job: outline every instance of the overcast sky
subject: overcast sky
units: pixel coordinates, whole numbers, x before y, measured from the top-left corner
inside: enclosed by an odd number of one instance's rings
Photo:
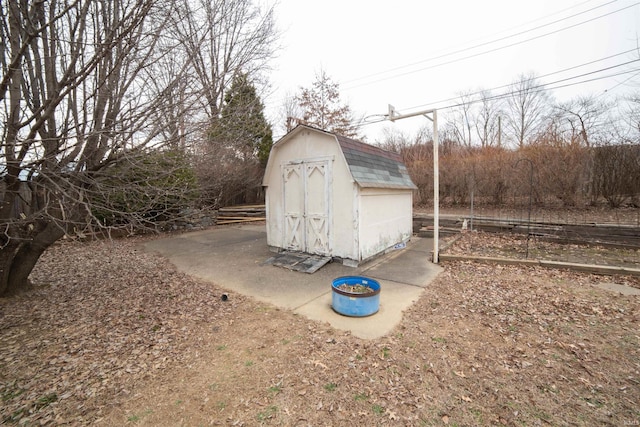
[[[640,55],[638,48],[640,20],[640,1],[624,0],[594,0],[588,1],[458,0],[428,1],[406,0],[326,0],[315,2],[296,0],[279,0],[275,8],[277,23],[282,34],[280,42],[282,48],[274,61],[271,75],[272,93],[265,100],[269,117],[280,125],[279,111],[287,94],[296,93],[300,87],[310,87],[321,68],[340,86],[341,97],[357,115],[372,116],[369,120],[387,112],[387,104],[393,104],[402,114],[428,108],[440,108],[439,117],[444,122],[451,101],[440,102],[470,90],[493,89],[496,94],[523,73],[535,72],[543,83],[559,82],[549,86],[574,85],[551,90],[556,99],[565,100],[584,93],[608,96],[630,90],[629,83],[640,82]],[[390,123],[373,124],[361,128],[369,143],[382,138],[382,127],[393,126],[402,131],[413,133],[426,119],[418,117]],[[573,84],[590,79],[599,79],[589,83]],[[281,136],[281,127],[277,125],[276,138]],[[584,74],[581,78],[569,79]]]

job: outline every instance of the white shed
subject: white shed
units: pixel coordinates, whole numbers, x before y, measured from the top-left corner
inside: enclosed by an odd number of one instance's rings
[[[400,243],[407,242],[412,234],[412,200],[415,187],[399,155],[355,140],[300,124],[272,146],[263,182],[266,192],[267,244],[274,251],[295,251],[332,257],[348,265],[355,266],[390,249]]]

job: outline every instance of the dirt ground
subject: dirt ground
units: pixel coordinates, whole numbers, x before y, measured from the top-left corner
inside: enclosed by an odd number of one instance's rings
[[[592,285],[607,280],[640,288],[639,278],[605,277],[528,267],[494,266],[463,262],[443,263],[444,271],[405,314],[402,323],[388,336],[374,340],[364,340],[232,292],[225,301],[217,284],[202,283],[178,272],[162,258],[141,251],[138,238],[111,241],[63,242],[46,251],[32,276],[34,288],[18,297],[0,299],[0,386],[2,423],[27,425],[182,426],[217,425],[345,426],[400,425],[412,426],[539,425],[640,425],[640,297],[607,292]]]

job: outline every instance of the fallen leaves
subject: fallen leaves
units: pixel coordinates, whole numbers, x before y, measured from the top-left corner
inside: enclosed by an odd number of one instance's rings
[[[51,248],[43,255],[31,277],[35,286],[32,291],[10,299],[1,299],[0,346],[3,350],[3,366],[0,387],[3,394],[14,383],[25,391],[4,401],[4,421],[20,422],[25,418],[31,422],[64,416],[92,417],[82,409],[73,414],[62,414],[60,401],[66,401],[66,406],[84,407],[80,403],[126,393],[132,385],[148,375],[150,369],[161,370],[171,361],[185,357],[185,338],[199,329],[202,322],[224,315],[224,310],[218,310],[211,288],[177,272],[162,259],[141,252],[133,241],[99,242],[84,243],[64,242]],[[54,393],[58,399],[48,399],[42,400]]]
[[[323,363],[317,360],[314,360],[313,362],[314,366],[323,368],[324,369],[328,369],[328,367]]]
[[[362,340],[307,319],[234,294],[223,301],[215,285],[201,283],[179,273],[163,259],[140,251],[135,241],[123,240],[114,242],[64,243],[48,250],[33,275],[35,289],[17,298],[0,300],[0,390],[4,420],[36,424],[126,424],[129,417],[144,425],[303,425],[464,425],[611,424],[632,418],[640,400],[640,338],[636,330],[640,315],[640,300],[601,291],[590,286],[596,278],[585,274],[511,266],[492,266],[463,262],[450,263],[405,315],[395,332],[376,340]]]
[[[490,257],[516,259],[525,259],[527,254],[529,259],[565,262],[583,264],[606,265],[639,269],[640,265],[640,250],[599,246],[555,243],[534,236],[527,242],[526,237],[518,234],[479,232],[468,232],[448,238],[455,243],[446,247],[443,253],[455,255],[470,255],[482,257]],[[616,279],[625,282],[630,282],[630,286],[640,287],[640,280]],[[496,265],[498,269],[503,268]]]

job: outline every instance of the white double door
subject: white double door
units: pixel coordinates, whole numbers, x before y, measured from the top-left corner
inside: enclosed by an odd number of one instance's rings
[[[329,160],[309,160],[289,163],[283,166],[285,234],[284,239],[286,249],[320,255],[329,255],[329,213],[331,173]]]

